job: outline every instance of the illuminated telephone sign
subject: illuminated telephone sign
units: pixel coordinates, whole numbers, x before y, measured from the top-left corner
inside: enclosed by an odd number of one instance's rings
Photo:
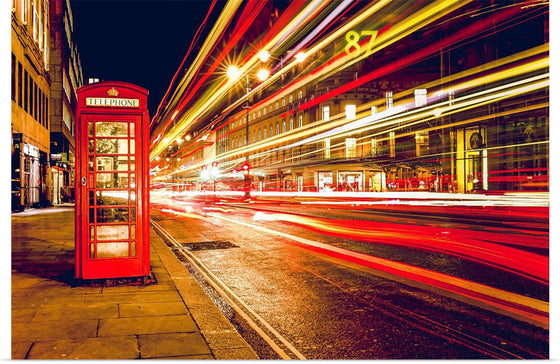
[[[95,279],[129,277],[146,277],[150,275],[149,223],[149,184],[148,157],[149,143],[147,99],[148,91],[130,83],[106,81],[87,85],[77,90],[78,99],[76,133],[76,229],[76,263],[75,276],[81,279]]]

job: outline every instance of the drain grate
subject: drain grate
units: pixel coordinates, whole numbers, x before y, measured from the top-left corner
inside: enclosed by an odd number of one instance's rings
[[[238,246],[228,241],[222,240],[217,240],[215,241],[209,241],[189,243],[182,243],[181,245],[187,249],[191,251],[210,250],[221,249],[238,248]]]

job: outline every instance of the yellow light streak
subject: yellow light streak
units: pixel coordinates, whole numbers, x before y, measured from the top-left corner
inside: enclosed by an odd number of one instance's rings
[[[468,0],[441,0],[424,8],[407,19],[404,23],[404,29],[394,26],[388,33],[398,38],[397,34],[404,36],[415,29],[412,24],[425,24],[432,21],[469,2]],[[234,85],[227,83],[224,88],[214,91],[208,90],[209,98],[206,103],[198,108],[198,112],[195,111],[185,120],[180,121],[176,126],[169,131],[169,135],[174,138],[184,130],[190,126],[194,120],[209,108],[217,99],[222,97]],[[359,24],[358,20],[367,18],[366,14],[370,15],[388,3],[380,1],[361,14],[353,21],[349,22],[331,35],[341,36],[342,30],[354,25]],[[346,57],[342,57],[339,61],[330,66],[329,70],[337,69],[343,66],[347,67],[356,62],[349,61]],[[317,75],[311,79],[307,79],[296,84],[282,92],[282,96],[292,91],[296,88],[301,87],[301,83],[307,83],[320,76]],[[245,74],[260,57],[254,56],[246,65],[242,66],[241,72]],[[154,150],[150,153],[150,160],[167,146],[158,144]],[[324,40],[306,54],[312,54],[321,49],[320,44],[327,44]],[[273,77],[269,78],[268,84],[263,83],[258,89],[265,87],[271,82],[279,77],[279,72]],[[387,38],[384,47],[391,44],[397,40],[385,37],[381,39]],[[292,62],[291,67],[287,67],[282,71],[286,72],[295,65]],[[258,92],[257,87],[251,93]]]

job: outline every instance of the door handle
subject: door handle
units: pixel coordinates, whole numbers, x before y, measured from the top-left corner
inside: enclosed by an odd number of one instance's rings
[[[87,179],[86,177],[82,177],[81,180],[81,182],[82,186],[86,186],[87,184]]]

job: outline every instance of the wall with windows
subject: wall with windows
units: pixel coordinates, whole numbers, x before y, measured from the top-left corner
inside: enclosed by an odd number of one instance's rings
[[[11,41],[12,46],[11,61],[11,115],[12,137],[12,191],[17,190],[19,194],[16,199],[12,193],[12,209],[18,209],[28,206],[44,206],[48,204],[48,198],[47,194],[50,183],[50,176],[48,172],[48,156],[50,152],[50,78],[48,74],[49,58],[49,2],[45,0],[13,0],[11,14]]]

